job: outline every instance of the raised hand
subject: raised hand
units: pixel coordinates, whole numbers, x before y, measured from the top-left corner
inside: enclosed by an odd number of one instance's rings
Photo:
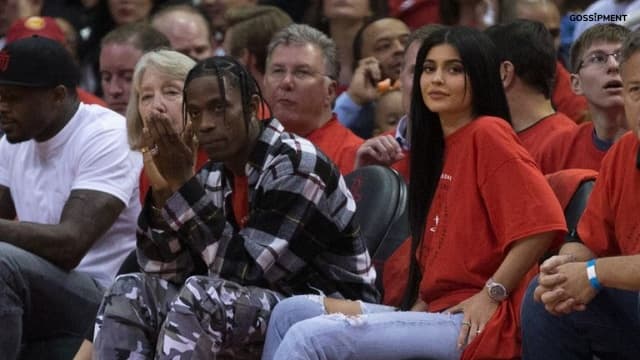
[[[405,157],[400,146],[394,137],[390,135],[381,135],[367,140],[359,148],[356,154],[355,168],[370,165],[378,165],[389,166]]]
[[[148,132],[153,146],[149,148],[149,152],[153,157],[153,162],[158,173],[165,181],[171,192],[175,192],[177,190],[194,175],[194,164],[197,146],[193,138],[193,132],[190,124],[187,124],[181,136],[174,130],[169,119],[165,114],[155,113],[151,117],[147,124]]]
[[[369,102],[376,100],[378,96],[377,82],[381,80],[381,71],[379,63],[377,59],[373,57],[367,57],[359,61],[358,66],[354,72],[352,79],[347,92],[353,101],[359,105],[363,105]]]

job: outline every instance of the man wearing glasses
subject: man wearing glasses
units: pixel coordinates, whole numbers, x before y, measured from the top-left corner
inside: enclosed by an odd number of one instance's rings
[[[282,30],[274,36],[268,47],[265,76],[263,82],[265,99],[271,107],[273,115],[283,124],[286,130],[306,138],[319,148],[337,165],[343,175],[353,171],[356,152],[363,140],[339,123],[336,116],[332,112],[332,103],[335,98],[339,68],[335,43],[320,31],[306,25],[294,24]]]
[[[576,128],[562,130],[553,135],[543,144],[540,156],[536,159],[543,173],[550,173],[564,169],[577,168],[599,170],[601,161],[608,150],[629,128],[624,111],[621,79],[619,65],[621,45],[630,31],[625,27],[613,24],[599,24],[585,31],[574,44],[571,51],[571,64],[572,70],[571,79],[572,89],[576,94],[585,96],[588,102],[591,121],[582,124]]]
[[[597,181],[578,227],[578,234],[583,242],[568,242],[560,250],[560,255],[548,259],[541,265],[539,279],[531,284],[523,301],[522,310],[523,359],[563,359],[604,359],[637,359],[640,352],[640,319],[638,311],[638,291],[640,287],[640,230],[637,219],[640,202],[637,192],[640,185],[639,141],[638,124],[640,112],[640,33],[636,31],[628,36],[619,55],[623,87],[624,108],[632,130],[624,135],[612,147],[603,161]],[[595,55],[588,60],[593,64],[602,64],[604,58],[611,62],[610,55]]]

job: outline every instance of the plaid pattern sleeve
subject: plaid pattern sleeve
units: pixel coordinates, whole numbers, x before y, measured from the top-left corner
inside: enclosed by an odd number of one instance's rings
[[[210,274],[245,285],[263,286],[286,294],[307,293],[321,291],[328,295],[376,302],[379,298],[374,286],[375,272],[354,218],[355,203],[339,171],[315,146],[305,139],[283,132],[282,126],[274,119],[264,124],[264,128],[245,169],[248,177],[250,205],[248,221],[243,229],[237,228],[229,202],[232,182],[223,167],[218,164],[209,164],[168,200],[162,212],[166,226],[165,230],[151,228],[148,221],[139,220],[139,246],[144,271],[154,273],[172,281],[182,282],[193,268],[191,254],[198,254],[208,267]],[[149,214],[143,210],[141,218]]]

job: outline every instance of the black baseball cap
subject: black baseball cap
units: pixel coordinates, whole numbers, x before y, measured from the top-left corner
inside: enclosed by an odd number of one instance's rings
[[[31,87],[54,87],[60,85],[64,85],[68,87],[75,87],[79,84],[80,73],[78,67],[68,51],[62,44],[50,39],[38,36],[33,36],[11,42],[0,51],[0,85],[13,85]]]

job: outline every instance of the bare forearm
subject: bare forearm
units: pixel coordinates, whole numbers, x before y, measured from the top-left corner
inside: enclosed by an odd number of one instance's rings
[[[9,189],[5,187],[0,185],[0,219],[8,219],[10,220],[16,218],[16,213],[15,208]]]
[[[41,257],[64,269],[69,270],[75,267],[97,239],[105,233],[114,222],[124,207],[123,203],[112,195],[92,190],[73,190],[70,194],[64,207],[58,224],[46,224],[0,220],[0,241],[14,245]]]
[[[500,266],[493,276],[494,280],[504,285],[509,292],[516,288],[524,276],[546,251],[551,243],[555,232],[547,232],[522,239],[518,241],[513,245]]]
[[[12,221],[0,219],[0,237],[0,241],[11,244],[41,257],[64,269],[71,269],[77,265],[77,242],[72,241],[73,237],[67,229],[58,225],[40,224],[25,222]]]
[[[640,255],[632,255],[628,256],[624,256],[600,258],[596,260],[596,270],[599,281],[603,287],[607,287],[625,290],[638,291],[640,290]]]
[[[583,244],[578,242],[571,242],[563,245],[559,251],[559,255],[569,255],[573,256],[574,261],[585,261],[590,259],[595,256],[591,250]]]

